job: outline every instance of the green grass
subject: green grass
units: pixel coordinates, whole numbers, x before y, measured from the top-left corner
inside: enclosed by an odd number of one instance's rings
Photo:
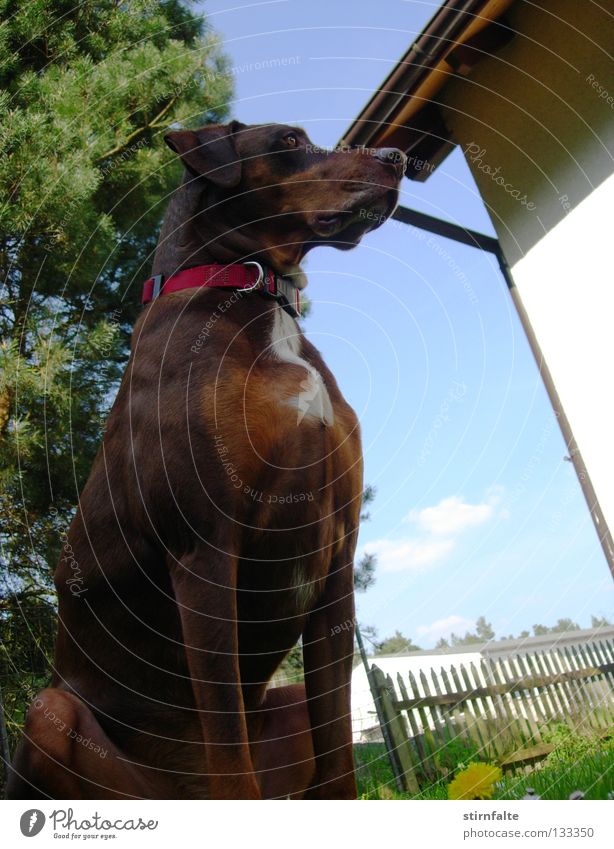
[[[608,747],[603,751],[590,752],[573,761],[553,760],[546,761],[528,775],[507,775],[496,787],[494,798],[502,800],[523,798],[529,786],[543,799],[567,799],[572,792],[581,789],[587,799],[604,800],[614,789],[614,749]],[[366,744],[355,747],[359,799],[447,799],[447,779],[428,786],[424,786],[421,793],[416,797],[397,791],[392,771],[383,744]]]
[[[530,775],[505,777],[502,791],[495,794],[495,798],[504,799],[521,798],[525,795],[527,787],[531,787],[542,799],[568,799],[570,794],[577,790],[581,790],[587,799],[605,800],[609,792],[614,791],[614,750],[587,754],[577,762],[550,764],[546,763],[542,768],[534,770]]]
[[[382,799],[439,798],[443,799],[447,798],[447,785],[442,781],[436,784],[432,784],[428,789],[428,795],[421,794],[415,797],[397,790],[394,777],[384,745],[376,743],[358,745],[354,747],[357,774],[358,798],[373,800]]]
[[[397,794],[393,773],[383,744],[369,743],[354,746],[356,774],[359,799],[402,798],[408,798],[403,794]]]

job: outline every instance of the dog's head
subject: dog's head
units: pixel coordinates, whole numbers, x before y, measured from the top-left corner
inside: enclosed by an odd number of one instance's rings
[[[192,180],[202,187],[197,215],[203,235],[212,238],[211,226],[224,222],[226,240],[232,242],[233,234],[240,234],[240,254],[246,255],[246,243],[253,243],[254,250],[282,272],[297,266],[305,252],[315,245],[333,245],[342,249],[351,248],[359,242],[364,233],[382,224],[393,211],[398,200],[399,184],[405,170],[406,156],[397,149],[352,148],[332,150],[320,148],[312,143],[303,129],[284,125],[245,125],[235,121],[227,125],[213,125],[195,131],[181,130],[168,133],[164,140],[181,158]]]

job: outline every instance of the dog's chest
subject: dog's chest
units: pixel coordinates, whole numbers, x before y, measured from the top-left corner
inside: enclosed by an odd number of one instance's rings
[[[216,450],[230,476],[233,487],[247,495],[256,510],[259,503],[284,508],[280,511],[288,516],[292,505],[300,505],[302,513],[313,514],[321,489],[340,477],[359,451],[358,428],[355,415],[343,398],[330,372],[316,349],[307,341],[297,323],[282,308],[270,311],[267,322],[250,344],[221,362],[213,393],[207,396],[212,407],[209,418],[216,422]]]
[[[263,568],[255,564],[276,564],[270,590],[291,591],[299,609],[306,609],[317,592],[320,565],[335,554],[336,544],[352,529],[354,505],[359,501],[362,489],[360,439],[357,419],[316,349],[305,338],[296,322],[283,309],[275,309],[259,332],[236,355],[222,358],[214,393],[207,393],[205,410],[215,425],[214,441],[208,457],[214,460],[212,472],[244,539],[243,556],[255,565],[245,573],[249,580],[261,580]]]
[[[303,336],[297,325],[285,310],[281,309],[275,311],[271,325],[269,349],[272,356],[279,362],[299,367],[304,372],[295,383],[295,392],[284,396],[281,402],[296,411],[296,425],[300,425],[304,419],[322,423],[326,426],[333,426],[335,419],[333,406],[322,376],[316,367],[301,354]]]

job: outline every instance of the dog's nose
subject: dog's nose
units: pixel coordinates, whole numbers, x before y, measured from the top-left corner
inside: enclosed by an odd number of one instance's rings
[[[394,165],[401,176],[405,173],[407,162],[407,157],[400,149],[394,148],[378,148],[375,152],[375,157],[380,161],[384,163]]]

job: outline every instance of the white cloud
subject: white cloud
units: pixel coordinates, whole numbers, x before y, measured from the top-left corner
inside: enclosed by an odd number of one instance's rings
[[[452,549],[454,545],[454,540],[440,540],[405,538],[395,540],[385,539],[376,540],[367,544],[365,550],[376,555],[378,560],[378,568],[385,572],[420,570],[442,560]]]
[[[410,512],[405,519],[414,523],[424,532],[437,536],[453,536],[461,533],[469,528],[481,525],[488,521],[494,516],[496,507],[500,499],[498,491],[494,491],[488,496],[486,501],[476,504],[470,504],[458,496],[452,496],[442,499],[437,505]]]
[[[359,556],[366,551],[377,556],[378,565],[382,572],[419,571],[444,559],[455,548],[459,535],[469,528],[481,525],[493,518],[501,498],[501,488],[493,487],[487,492],[486,500],[477,504],[469,504],[458,496],[451,496],[440,501],[437,505],[410,512],[405,520],[411,522],[417,526],[418,533],[413,536],[407,536],[397,539],[379,539],[368,543],[360,549]],[[504,511],[499,511],[500,516],[504,516]]]
[[[466,631],[474,630],[475,624],[475,620],[470,619],[455,615],[452,615],[435,621],[429,625],[418,626],[416,631],[419,638],[426,638],[434,643],[442,637],[449,637],[452,632],[463,635]]]

